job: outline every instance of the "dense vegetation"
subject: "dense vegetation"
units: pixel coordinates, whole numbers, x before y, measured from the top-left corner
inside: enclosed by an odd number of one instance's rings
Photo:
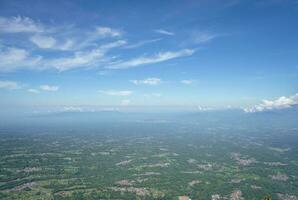
[[[88,127],[79,129],[69,127],[65,128],[2,128],[0,136],[0,199],[168,199],[177,199],[181,196],[187,196],[193,199],[234,199],[246,199],[250,200],[273,199],[296,200],[298,195],[298,137],[296,129],[257,127],[231,124],[203,125],[194,121],[185,122],[159,121],[155,120],[143,121],[139,120],[113,123],[98,123]]]

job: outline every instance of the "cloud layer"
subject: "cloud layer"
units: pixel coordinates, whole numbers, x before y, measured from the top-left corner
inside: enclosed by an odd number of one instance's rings
[[[3,17],[0,17],[0,32],[13,33],[19,33],[23,32],[32,33],[37,33],[44,32],[44,28],[33,20],[27,17],[24,17],[18,16],[16,17],[7,18]]]
[[[122,90],[118,91],[114,90],[100,90],[99,92],[106,95],[113,96],[130,96],[133,92],[129,90]]]
[[[121,31],[114,29],[113,29],[109,27],[97,27],[96,30],[96,35],[100,37],[118,37],[122,35]]]
[[[59,87],[57,86],[43,85],[42,86],[41,84],[40,89],[45,91],[54,92],[59,90]]]
[[[129,81],[136,85],[142,85],[140,84],[149,85],[157,85],[163,82],[162,81],[160,78],[151,77],[153,78],[147,78],[143,80],[133,80]]]
[[[245,108],[244,111],[249,113],[258,112],[268,111],[272,110],[289,108],[294,106],[297,105],[298,105],[298,93],[295,93],[297,94],[287,97],[283,96],[278,98],[275,100],[263,100],[262,103],[251,107]]]
[[[41,92],[42,91],[51,92],[55,92],[59,90],[59,86],[47,85],[47,84],[38,86],[40,87],[38,88],[40,89],[30,88],[28,84],[21,83],[13,81],[7,80],[0,80],[0,89],[4,89],[11,90],[21,89],[26,91],[30,93],[34,93],[37,94]]]
[[[21,87],[17,82],[11,81],[0,81],[0,88],[3,89],[8,89],[10,90],[15,89],[19,89]]]
[[[218,37],[218,36],[219,35],[208,32],[203,32],[199,31],[201,32],[196,32],[193,34],[193,38],[195,43],[200,44],[208,42]]]
[[[144,45],[161,41],[164,38],[147,39],[142,37],[139,41],[127,43],[126,34],[121,30],[105,26],[94,25],[94,26],[78,30],[75,25],[68,25],[58,26],[53,23],[49,24],[45,24],[40,21],[25,17],[17,16],[15,17],[0,17],[0,32],[4,36],[3,41],[6,41],[6,38],[15,38],[16,42],[21,41],[17,47],[14,42],[10,44],[5,42],[5,45],[0,43],[0,72],[8,72],[26,69],[27,70],[52,70],[65,71],[79,68],[124,69],[135,67],[148,64],[153,64],[170,60],[181,57],[191,56],[195,50],[186,48],[178,51],[151,52],[151,56],[140,56],[137,52],[128,60],[126,53]],[[153,31],[163,35],[171,36],[175,33],[162,29],[158,29]],[[116,48],[118,53],[113,52]]]
[[[171,36],[175,35],[175,33],[162,29],[158,29],[154,31],[157,33],[158,33]]]
[[[41,92],[40,91],[36,89],[31,88],[27,90],[28,92],[37,94]]]
[[[179,51],[173,52],[170,51],[166,52],[162,52],[152,56],[144,57],[140,57],[134,58],[130,60],[122,62],[117,63],[113,65],[108,66],[107,68],[112,69],[123,69],[135,67],[142,65],[149,64],[157,63],[169,60],[176,58],[188,56],[192,55],[195,51],[192,49],[184,49]]]
[[[182,80],[179,82],[183,83],[181,84],[190,85],[194,83],[196,81],[194,80]]]
[[[10,71],[15,70],[21,68],[30,68],[34,67],[41,61],[42,57],[40,56],[33,56],[26,50],[18,48],[11,47],[5,48],[1,48],[1,45],[0,48],[0,71]]]

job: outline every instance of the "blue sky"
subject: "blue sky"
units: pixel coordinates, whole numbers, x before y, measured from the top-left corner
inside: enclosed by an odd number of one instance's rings
[[[285,108],[298,104],[298,26],[298,2],[294,0],[260,0],[256,1],[242,0],[152,1],[28,1],[1,0],[0,8],[0,109],[5,110],[31,109],[33,107],[60,108],[79,110],[83,107],[132,107],[136,106],[177,107],[202,110],[229,108],[246,108],[246,111],[257,111],[266,109]]]

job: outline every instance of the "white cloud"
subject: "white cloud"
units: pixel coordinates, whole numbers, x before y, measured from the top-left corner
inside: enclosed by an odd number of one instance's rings
[[[21,33],[25,32],[30,33],[29,38],[30,42],[38,47],[38,51],[30,51],[24,43],[20,43],[25,48],[5,47],[0,44],[0,71],[15,71],[20,69],[43,70],[55,69],[60,71],[64,71],[79,68],[83,68],[100,67],[108,69],[122,69],[139,66],[140,65],[157,63],[180,57],[193,55],[194,50],[190,49],[185,49],[175,52],[167,51],[154,54],[151,56],[144,56],[133,58],[130,60],[120,60],[117,55],[108,55],[109,51],[114,48],[122,46],[127,49],[131,49],[139,47],[143,45],[161,40],[161,38],[140,41],[134,44],[127,45],[126,40],[117,40],[124,33],[117,29],[101,26],[95,27],[95,30],[89,32],[86,30],[79,30],[72,26],[54,26],[41,23],[30,18],[17,16],[9,18],[4,17],[0,17],[0,32],[11,33]],[[57,51],[70,51],[66,53],[59,52],[54,58],[48,54],[39,54],[44,49],[49,49]],[[105,38],[116,40],[111,43],[101,45]],[[156,31],[163,34],[171,35],[175,34],[161,29]],[[19,35],[16,35],[16,40],[19,40]]]
[[[75,52],[74,56],[68,57],[60,58],[52,60],[49,61],[48,65],[57,69],[61,71],[69,70],[74,68],[83,67],[88,67],[97,64],[106,60],[105,56],[108,50],[121,46],[127,43],[123,40],[118,40],[118,41],[106,44],[92,50],[88,51],[83,51]]]
[[[74,52],[72,56],[68,56],[59,58],[51,58],[47,59],[40,56],[31,55],[29,51],[23,49],[15,48],[0,48],[0,71],[13,71],[19,69],[31,69],[38,70],[49,69],[53,68],[62,71],[70,70],[75,68],[101,66],[105,65],[107,69],[122,69],[139,66],[140,65],[151,64],[165,61],[180,57],[189,56],[193,54],[195,50],[189,49],[185,49],[175,52],[162,52],[152,56],[144,57],[139,57],[126,61],[118,61],[113,63],[110,61],[116,59],[113,56],[109,57],[106,56],[111,49],[119,47],[125,45],[127,42],[124,40],[119,40],[117,41],[102,45],[96,48],[86,51],[80,51]],[[55,39],[39,37],[40,36],[36,37],[32,37],[35,43],[39,45],[40,48],[50,48],[63,49],[56,44]],[[67,46],[62,48],[68,48]]]
[[[67,39],[64,43],[60,44],[57,48],[60,50],[72,50],[72,49],[74,45],[74,41],[70,39]]]
[[[121,31],[114,29],[113,29],[109,27],[98,27],[97,26],[96,31],[95,33],[97,37],[103,37],[101,38],[108,37],[118,37],[122,35]]]
[[[55,39],[53,36],[49,36],[49,34],[45,35],[40,34],[36,34],[30,37],[30,41],[40,48],[46,49],[67,50],[77,50],[82,49],[88,47],[92,47],[97,46],[97,42],[96,40],[108,37],[116,37],[121,36],[121,32],[117,30],[109,28],[110,27],[97,27],[95,31],[90,33],[87,32],[87,34],[83,32],[81,33],[80,37],[76,37],[76,41],[75,39],[67,37],[70,35],[76,35],[74,32],[78,30],[75,30],[67,26],[62,28],[60,27],[54,27],[50,28],[54,31],[55,35]],[[66,32],[67,34],[63,33]]]
[[[94,31],[88,32],[82,32],[79,38],[77,43],[76,41],[75,49],[82,49],[88,47],[92,47],[97,46],[99,41],[108,38],[114,38],[112,39],[119,38],[121,35],[122,37],[122,32],[118,30],[110,28],[111,27],[97,27]]]
[[[75,52],[74,56],[61,58],[56,59],[52,60],[49,61],[49,65],[59,70],[60,71],[64,71],[69,70],[74,68],[83,67],[89,66],[97,60],[104,57],[104,52],[100,49],[94,49],[88,52]]]
[[[35,35],[31,37],[30,40],[36,45],[40,48],[54,48],[56,44],[56,40],[52,37],[47,36]]]
[[[0,71],[12,71],[19,68],[27,68],[36,67],[36,66],[40,61],[42,57],[38,56],[31,56],[29,52],[23,49],[15,48],[8,48],[2,49],[0,47]]]
[[[140,47],[144,45],[156,42],[162,40],[161,38],[156,38],[158,39],[146,40],[140,41],[134,44],[127,45],[123,48],[128,49],[132,49]]]
[[[54,92],[59,90],[59,87],[57,86],[43,85],[42,86],[41,84],[40,89],[46,91]]]
[[[14,89],[18,89],[22,87],[16,82],[12,81],[0,81],[0,89],[8,89],[10,90]]]
[[[1,50],[0,55],[0,66],[9,65],[13,65],[11,64],[16,63],[20,61],[24,61],[28,56],[29,53],[25,50],[16,48],[9,48],[5,50]]]
[[[130,100],[129,99],[125,99],[121,101],[120,105],[123,106],[128,106],[130,104]]]
[[[36,89],[28,89],[27,91],[31,93],[36,93],[34,94],[40,93],[40,91]]]
[[[181,83],[184,84],[189,85],[194,83],[196,81],[192,80],[181,80]]]
[[[43,32],[44,30],[44,28],[39,24],[35,22],[31,19],[27,17],[24,17],[18,16],[16,17],[7,18],[3,17],[0,17],[0,32],[14,33],[27,32]]]
[[[127,42],[124,40],[117,40],[117,41],[102,45],[101,47],[100,45],[100,49],[105,50],[107,50],[122,46],[126,44]]]
[[[129,90],[122,90],[118,91],[114,90],[100,90],[99,92],[106,95],[113,96],[130,96],[133,92]]]
[[[62,112],[82,112],[85,110],[83,108],[79,107],[69,106],[65,106],[64,108],[63,106]]]
[[[147,85],[157,85],[161,83],[162,82],[160,78],[156,78],[152,77],[153,78],[147,78],[143,80],[133,80],[129,81],[136,85],[144,84]]]
[[[159,53],[150,57],[141,57],[135,58],[130,60],[117,63],[106,67],[106,68],[113,69],[124,69],[134,67],[136,67],[140,65],[151,64],[165,61],[170,60],[176,58],[188,56],[192,55],[195,51],[191,49],[185,49],[175,52],[165,52]]]
[[[250,107],[244,109],[245,112],[249,112],[250,113],[255,112],[259,112],[273,110],[280,109],[289,108],[293,106],[298,105],[298,93],[295,93],[297,94],[288,97],[282,96],[275,100],[263,100],[260,104]]]
[[[19,69],[39,69],[39,70],[52,68],[57,69],[60,71],[70,70],[70,69],[82,67],[88,67],[101,64],[103,62],[109,61],[109,58],[105,57],[108,51],[113,48],[119,47],[127,43],[125,40],[120,40],[113,42],[102,45],[94,49],[87,51],[80,51],[74,52],[73,56],[64,57],[51,59],[44,59],[40,56],[34,56],[30,54],[30,52],[23,49],[15,48],[0,48],[0,71],[13,71]],[[65,46],[60,46],[56,44],[49,38],[39,37],[32,39],[38,44],[40,48],[50,48],[57,49],[70,48],[71,42]]]
[[[37,35],[35,35],[30,38],[30,41],[36,45],[38,47],[44,49],[53,49],[66,51],[67,50],[72,50],[74,43],[71,39],[67,39],[64,43],[58,44],[57,40],[53,37],[49,36]]]
[[[195,32],[193,36],[194,40],[195,43],[200,44],[208,42],[216,38],[217,36],[218,38],[218,35],[207,32]]]
[[[164,34],[164,35],[168,35],[172,36],[176,34],[172,32],[170,32],[162,29],[158,29],[154,31],[157,33]]]
[[[202,112],[210,111],[214,110],[214,108],[201,106],[198,106],[197,109],[197,111]]]

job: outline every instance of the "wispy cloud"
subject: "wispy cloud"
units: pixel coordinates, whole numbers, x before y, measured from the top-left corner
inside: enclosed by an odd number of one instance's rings
[[[1,48],[0,46],[0,71],[12,71],[19,68],[29,68],[34,67],[41,61],[42,57],[40,56],[32,56],[27,50],[16,48]]]
[[[57,49],[62,50],[73,50],[74,48],[75,43],[74,45],[75,42],[71,39],[66,39],[66,40],[65,42],[60,44],[61,45],[56,46]]]
[[[71,39],[67,39],[66,41],[62,43],[58,43],[56,39],[55,38],[51,36],[38,35],[34,35],[30,37],[30,41],[36,45],[38,47],[42,49],[48,49],[65,50],[72,50],[74,43]]]
[[[30,40],[36,45],[40,48],[52,48],[56,45],[56,41],[53,37],[45,36],[37,35],[35,35],[31,37]]]
[[[7,89],[12,90],[21,88],[21,87],[17,82],[11,81],[0,81],[0,89]]]
[[[49,66],[57,69],[60,71],[64,71],[80,67],[88,67],[93,64],[97,60],[103,58],[105,54],[104,53],[102,50],[103,49],[97,48],[99,49],[94,49],[90,51],[86,52],[75,52],[73,56],[60,58],[49,60],[48,64]]]
[[[84,110],[84,109],[80,107],[70,106],[65,106],[64,108],[63,106],[62,112],[83,112]]]
[[[117,38],[121,36],[122,32],[112,28],[108,27],[96,27],[92,32],[85,31],[81,31],[80,36],[76,36],[76,31],[73,27],[69,26],[63,27],[51,27],[52,32],[55,33],[55,37],[50,35],[51,34],[47,32],[41,33],[36,33],[29,38],[31,42],[35,44],[38,48],[45,49],[53,49],[60,50],[75,51],[90,47],[95,47],[99,41],[105,38]],[[67,32],[68,34],[63,33]],[[75,39],[71,37],[77,38]]]
[[[113,39],[119,39],[122,35],[123,33],[120,31],[119,30],[108,27],[104,27],[100,26],[98,27],[96,27],[95,30],[89,31],[83,31],[81,34],[81,36],[79,36],[75,46],[74,49],[78,50],[79,49],[83,49],[89,47],[93,47],[98,45],[98,42],[100,42],[104,39],[108,39],[106,38]],[[73,32],[75,31],[70,31]],[[83,35],[83,39],[82,37]]]
[[[153,30],[157,33],[158,33],[171,36],[175,35],[175,33],[162,29],[156,29],[158,30]]]
[[[181,84],[190,85],[194,83],[196,81],[194,80],[182,80],[179,82],[183,83]]]
[[[32,88],[27,90],[28,92],[37,94],[41,92],[40,91],[36,89],[35,89]]]
[[[202,112],[211,111],[215,109],[211,107],[199,106],[198,105],[197,109],[198,112]]]
[[[262,103],[259,104],[251,107],[245,108],[244,111],[250,113],[256,112],[260,112],[272,110],[288,108],[298,105],[298,93],[295,93],[297,94],[287,97],[283,96],[278,98],[275,100],[263,100]]]
[[[42,23],[27,17],[22,17],[18,16],[9,18],[4,17],[0,17],[0,32],[4,32],[10,34],[27,32],[21,36],[28,37],[30,45],[34,44],[36,48],[31,51],[25,44],[23,48],[0,45],[0,71],[8,72],[26,69],[35,70],[48,70],[55,69],[59,71],[65,71],[80,68],[93,68],[93,67],[109,69],[122,69],[140,66],[140,65],[151,64],[162,62],[176,58],[193,55],[194,50],[190,49],[185,49],[178,51],[168,51],[156,53],[151,56],[141,56],[130,59],[118,59],[122,55],[109,55],[111,49],[122,47],[122,49],[131,49],[140,47],[147,44],[159,41],[161,38],[140,41],[134,44],[127,45],[126,40],[120,38],[124,35],[121,30],[105,26],[97,26],[91,31],[85,30],[81,30],[77,33],[77,29],[72,26],[65,26],[61,27]],[[174,33],[161,29],[155,31],[162,34],[169,35],[173,35]],[[47,52],[42,52],[49,49],[56,55],[51,57]],[[111,42],[104,44],[108,38]]]
[[[40,89],[46,91],[54,92],[59,90],[59,86],[54,86],[46,85],[42,85],[41,84]]]
[[[144,84],[147,85],[157,85],[163,82],[162,81],[160,78],[151,77],[153,78],[147,78],[143,80],[133,80],[129,81],[136,85]]]
[[[72,69],[80,67],[89,67],[99,63],[105,61],[106,59],[105,55],[110,49],[118,47],[123,45],[127,42],[123,40],[119,40],[119,41],[114,42],[103,45],[97,48],[93,49],[89,51],[83,51],[75,52],[73,56],[69,57],[60,58],[52,60],[49,61],[48,65],[51,67],[58,69],[59,71],[63,71]]]
[[[17,16],[9,18],[4,17],[0,17],[0,32],[4,32],[8,34],[26,32],[25,37],[28,37],[28,40],[38,48],[31,52],[27,45],[23,48],[19,48],[0,45],[0,71],[8,72],[23,69],[41,70],[50,69],[56,69],[60,71],[70,70],[76,68],[88,68],[96,65],[98,67],[102,66],[104,62],[111,61],[115,57],[106,55],[108,51],[114,48],[122,46],[128,43],[124,40],[118,40],[118,38],[122,36],[122,31],[108,27],[101,26],[97,26],[93,31],[83,30],[78,34],[76,29],[71,26],[65,26],[61,27],[50,25],[46,26],[46,25],[26,17]],[[48,54],[44,54],[42,51],[50,48],[56,55],[53,57],[48,56]],[[104,44],[106,38],[115,39],[117,40]],[[69,51],[66,55],[56,51]]]
[[[141,65],[157,63],[169,60],[176,58],[188,56],[192,55],[195,51],[196,50],[190,49],[184,49],[179,51],[173,52],[167,51],[169,52],[162,52],[152,56],[148,57],[141,57],[135,58],[130,60],[117,63],[113,65],[108,66],[105,68],[114,69],[122,69],[136,67]]]
[[[140,41],[136,43],[128,45],[127,45],[123,48],[128,49],[132,49],[140,47],[144,45],[156,42],[162,40],[161,38],[156,38],[158,39],[146,40]]]
[[[96,28],[96,32],[95,33],[97,37],[118,37],[122,35],[122,32],[118,30],[110,28],[111,27],[102,27],[100,26]]]
[[[120,91],[114,90],[100,90],[99,92],[106,95],[113,96],[130,96],[133,92],[134,91],[126,90],[118,90]]]
[[[109,61],[106,55],[109,50],[122,46],[127,43],[125,40],[120,40],[105,44],[104,44],[96,48],[89,50],[82,51],[78,51],[74,52],[72,56],[63,57],[59,58],[44,58],[41,56],[36,56],[32,55],[29,51],[23,49],[17,48],[0,48],[0,71],[14,71],[18,69],[32,69],[36,70],[49,69],[57,69],[60,71],[64,71],[76,68],[83,67],[88,67],[100,64],[105,61]],[[41,36],[30,38],[41,48],[48,48],[59,49],[68,48],[67,45],[59,46],[56,42],[52,37],[42,37]]]
[[[103,50],[107,50],[118,47],[125,45],[127,43],[126,40],[119,40],[112,42],[101,46],[99,47]]]
[[[26,33],[33,32],[37,33],[40,32],[44,32],[44,28],[38,23],[31,19],[27,17],[24,17],[18,16],[16,17],[7,18],[3,17],[0,17],[0,32],[13,33],[28,32]]]
[[[193,39],[195,43],[200,44],[208,42],[218,37],[218,34],[214,34],[209,32],[205,32],[197,31],[199,32],[195,32],[193,35]]]

